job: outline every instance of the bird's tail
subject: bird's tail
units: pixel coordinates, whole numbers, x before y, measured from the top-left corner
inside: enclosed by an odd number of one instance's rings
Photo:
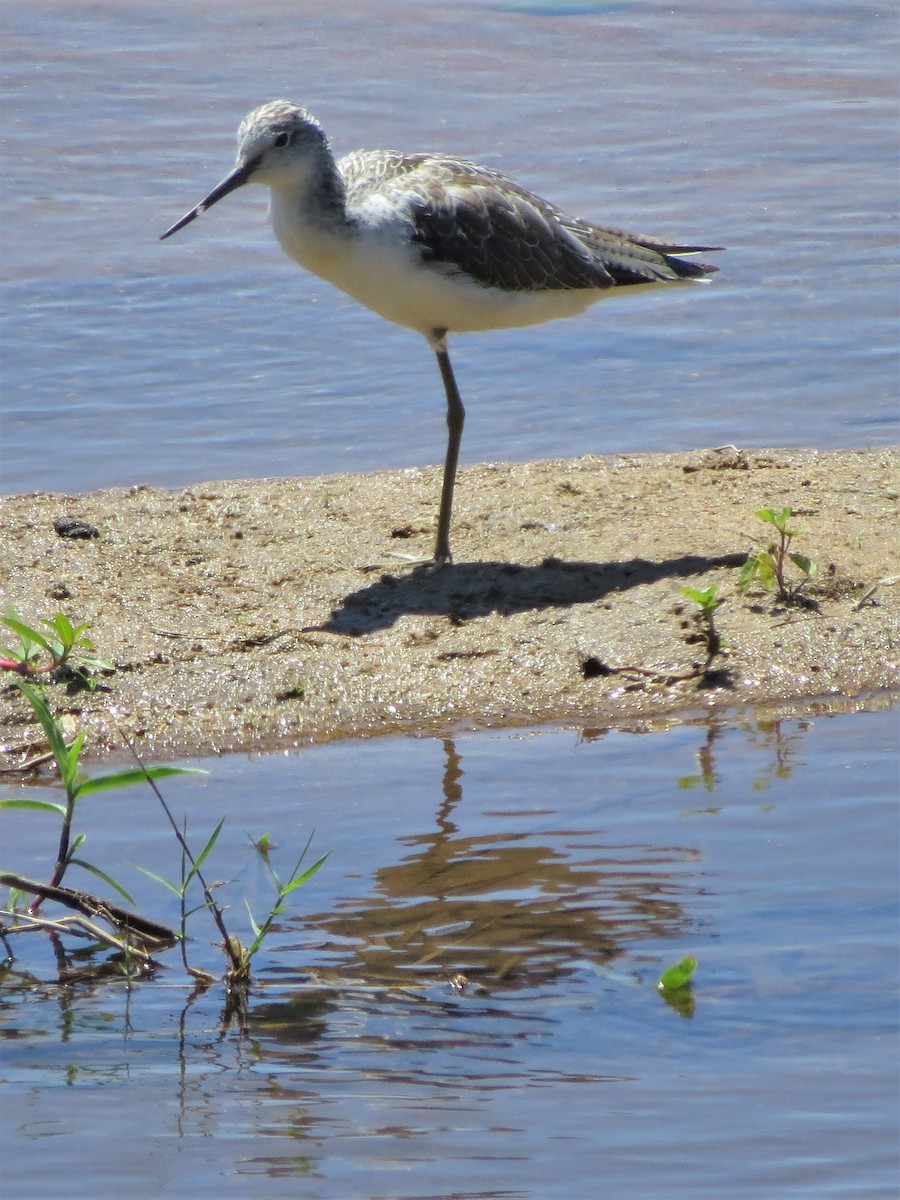
[[[660,239],[640,238],[638,243],[661,254],[679,278],[703,278],[718,271],[718,267],[711,264],[684,261],[689,256],[705,253],[721,252],[725,247],[711,246],[689,246],[667,243]]]

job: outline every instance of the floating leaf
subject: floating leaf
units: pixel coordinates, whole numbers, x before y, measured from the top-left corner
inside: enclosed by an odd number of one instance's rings
[[[685,987],[689,984],[697,968],[697,959],[692,956],[687,956],[680,961],[663,972],[657,983],[658,990],[673,990]]]

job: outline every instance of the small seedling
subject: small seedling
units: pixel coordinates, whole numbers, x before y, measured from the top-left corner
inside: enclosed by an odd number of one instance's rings
[[[582,673],[585,679],[615,675],[629,677],[639,681],[647,680],[651,685],[666,687],[689,681],[697,681],[698,685],[713,683],[718,677],[724,678],[724,672],[712,672],[712,664],[718,656],[726,653],[727,649],[721,636],[715,625],[715,613],[723,601],[717,597],[718,584],[714,584],[702,591],[686,587],[681,589],[683,594],[700,606],[692,621],[683,621],[683,627],[689,630],[684,639],[691,644],[700,643],[705,649],[705,659],[701,662],[695,660],[687,670],[663,671],[635,665],[612,666],[595,656],[590,656],[582,661]],[[684,609],[680,606],[675,611],[680,614]],[[695,629],[690,628],[692,624],[697,625]]]
[[[683,594],[698,605],[699,609],[695,619],[699,628],[696,634],[692,635],[692,640],[702,642],[706,651],[706,660],[698,672],[702,678],[708,677],[714,659],[723,651],[724,645],[722,638],[715,624],[715,613],[723,602],[717,595],[719,585],[713,584],[702,591],[685,586],[681,590]]]
[[[717,598],[718,585],[714,584],[702,591],[688,587],[682,587],[682,593],[699,605],[701,616],[705,619],[711,620],[717,608],[721,605],[722,601]]]
[[[793,515],[790,506],[778,511],[768,508],[757,510],[755,516],[773,526],[778,534],[778,540],[769,544],[767,548],[750,554],[738,578],[738,591],[745,596],[756,581],[768,592],[774,593],[777,600],[787,603],[803,603],[806,599],[800,592],[817,572],[817,564],[806,556],[789,548],[799,531],[788,527],[788,523]],[[802,578],[796,583],[790,582],[787,577],[788,562],[802,572]]]
[[[113,665],[95,656],[95,645],[86,635],[90,622],[74,625],[64,613],[58,612],[51,618],[40,620],[41,629],[30,626],[12,606],[7,606],[4,617],[0,617],[0,623],[19,638],[16,645],[0,647],[0,670],[7,670],[26,678],[35,678],[42,675],[52,679],[61,677],[67,669],[91,689],[95,686],[92,672],[113,669]]]

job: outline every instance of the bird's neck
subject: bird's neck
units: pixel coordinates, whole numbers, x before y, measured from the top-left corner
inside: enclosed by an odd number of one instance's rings
[[[292,213],[294,222],[324,227],[343,224],[346,219],[346,198],[344,182],[327,142],[323,142],[315,151],[293,165],[293,169],[288,176],[270,182],[274,209],[276,202],[285,214]]]
[[[324,145],[318,153],[303,161],[288,179],[272,182],[270,213],[272,227],[283,250],[302,266],[323,278],[331,279],[334,271],[334,258],[340,251],[343,233],[346,228],[346,198],[344,182],[328,146]]]

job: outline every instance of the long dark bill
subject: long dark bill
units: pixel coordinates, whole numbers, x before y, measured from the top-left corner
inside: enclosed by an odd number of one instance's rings
[[[237,167],[227,176],[196,206],[177,221],[161,235],[160,240],[164,240],[187,225],[228,194],[248,182],[256,164],[251,162]]]

